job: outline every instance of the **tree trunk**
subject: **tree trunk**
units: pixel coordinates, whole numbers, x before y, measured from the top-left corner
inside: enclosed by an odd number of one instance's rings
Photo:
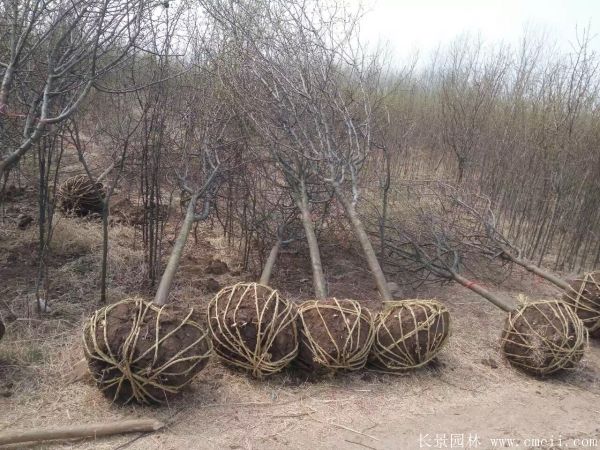
[[[276,261],[279,251],[283,242],[279,238],[272,248],[270,252],[267,260],[265,264],[260,278],[259,283],[266,286],[268,285],[271,277],[272,271]]]
[[[564,280],[520,258],[515,257],[509,253],[505,252],[503,254],[505,258],[514,263],[526,269],[526,270],[539,276],[554,284],[560,288],[570,293],[572,290],[571,286]]]
[[[306,191],[303,185],[299,194],[296,200],[297,205],[301,212],[301,218],[309,248],[313,277],[313,281],[314,291],[316,299],[321,300],[326,299],[327,295],[327,290],[322,265],[318,243],[308,204],[308,199]]]
[[[188,204],[185,217],[180,231],[159,284],[154,300],[155,304],[162,306],[167,303],[169,291],[176,272],[188,237],[195,219],[195,206],[198,199],[197,195],[193,195]]]
[[[480,286],[469,280],[457,273],[451,271],[452,278],[457,282],[467,288],[480,295],[501,309],[507,312],[513,311],[515,308],[511,305],[502,299],[501,299],[486,289]]]
[[[383,301],[391,301],[393,298],[389,290],[385,276],[382,270],[374,250],[354,205],[351,201],[350,201],[342,194],[337,186],[334,186],[336,194],[343,207],[359,240],[366,258],[369,267],[375,279],[377,287]]]

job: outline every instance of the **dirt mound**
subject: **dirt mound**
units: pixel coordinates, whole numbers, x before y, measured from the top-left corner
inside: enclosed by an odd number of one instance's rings
[[[253,376],[260,378],[282,370],[295,357],[298,347],[297,334],[295,321],[296,315],[295,307],[279,295],[278,291],[256,283],[240,283],[221,290],[210,303],[208,310],[208,318],[215,351],[226,363],[249,371]]]
[[[448,311],[441,303],[431,300],[407,300],[396,302],[390,302],[387,309],[378,315],[375,321],[375,338],[370,355],[369,360],[375,367],[387,371],[399,371],[421,367],[431,361],[438,353],[446,342],[450,332],[450,316]]]
[[[559,301],[541,301],[528,304],[509,314],[505,326],[502,337],[502,348],[506,357],[511,364],[529,373],[536,375],[547,375],[565,369],[573,368],[582,359],[587,343],[587,331],[582,322],[568,305]]]
[[[222,275],[228,272],[230,270],[229,269],[226,263],[222,261],[217,259],[212,259],[209,263],[206,269],[206,273],[208,274],[217,275]]]
[[[322,301],[309,301],[300,305],[298,316],[299,340],[299,352],[295,363],[301,370],[316,376],[335,372],[339,370],[360,370],[365,364],[374,338],[372,316],[368,309],[361,307],[360,303],[353,300],[340,300],[334,298]]]
[[[211,348],[207,332],[199,325],[201,316],[193,310],[185,310],[172,306],[161,308],[151,303],[136,298],[123,301],[96,311],[86,325],[84,332],[85,353],[89,367],[98,386],[111,400],[121,403],[126,403],[133,400],[143,403],[159,403],[178,393],[182,387],[189,383],[207,364]]]

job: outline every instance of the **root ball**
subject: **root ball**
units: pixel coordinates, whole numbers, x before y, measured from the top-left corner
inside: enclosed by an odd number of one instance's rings
[[[296,308],[289,302],[280,296],[278,291],[256,283],[239,283],[220,290],[211,302],[208,309],[208,321],[215,351],[224,362],[247,371],[258,379],[280,371],[294,359],[298,350],[298,343],[296,327]]]
[[[583,277],[568,281],[573,291],[563,294],[563,301],[569,305],[583,322],[592,337],[596,338],[600,338],[600,271],[590,273],[586,273]]]
[[[326,300],[304,302],[299,308],[298,318],[299,336],[299,352],[296,361],[297,366],[302,370],[313,375],[322,375],[342,370],[355,371],[364,367],[374,338],[373,319],[369,310],[362,307],[359,302],[352,300],[340,300],[334,298]]]
[[[103,200],[105,196],[105,191],[102,183],[92,183],[87,175],[78,175],[69,178],[62,183],[58,190],[57,195],[60,205],[63,212],[83,216],[95,213],[100,214],[103,209]]]
[[[528,373],[539,376],[549,375],[558,371],[575,367],[583,356],[587,342],[587,331],[583,323],[568,305],[560,301],[538,301],[523,306],[509,314],[503,332],[501,344],[503,352],[510,363]]]
[[[98,309],[86,323],[84,330],[84,351],[91,373],[99,388],[114,402],[127,403],[134,400],[140,403],[161,403],[176,394],[196,376],[207,364],[211,349],[211,344],[208,333],[199,324],[200,315],[192,309],[184,310],[171,306],[161,307],[138,298],[132,298]]]
[[[446,342],[450,332],[450,316],[448,310],[439,302],[432,300],[406,300],[398,302],[389,302],[387,308],[375,318],[375,339],[369,357],[370,363],[381,370],[394,372],[417,368],[423,366],[432,360],[438,353]]]

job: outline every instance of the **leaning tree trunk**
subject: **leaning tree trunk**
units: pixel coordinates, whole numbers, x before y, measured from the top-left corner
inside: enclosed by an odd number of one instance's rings
[[[455,272],[451,272],[451,276],[453,280],[483,297],[489,301],[493,304],[506,312],[510,312],[514,310],[514,306],[513,306],[504,300],[498,297],[486,289],[472,281],[469,280],[459,274]]]
[[[301,190],[296,199],[297,205],[301,212],[301,218],[308,244],[309,248],[313,278],[314,291],[316,299],[321,300],[327,298],[327,291],[320,254],[318,243],[308,204],[308,197],[303,184]]]
[[[165,305],[168,301],[168,297],[171,285],[178,267],[186,242],[196,218],[195,208],[198,197],[193,195],[188,204],[185,217],[181,228],[170,256],[166,267],[161,279],[154,299],[154,303],[161,306]]]
[[[259,283],[263,285],[268,285],[270,280],[275,263],[281,248],[282,242],[281,238],[278,238],[271,250],[262,271]]]
[[[568,292],[572,292],[573,288],[569,284],[569,283],[553,274],[535,265],[530,263],[523,259],[514,256],[508,252],[503,252],[503,257],[508,260],[524,268],[528,271],[537,275],[543,278],[557,286],[562,289]]]
[[[347,199],[340,190],[339,186],[334,186],[336,195],[343,207],[359,240],[367,261],[367,263],[375,279],[377,287],[381,296],[384,301],[391,301],[393,298],[389,290],[386,279],[378,259],[367,234],[353,202]]]

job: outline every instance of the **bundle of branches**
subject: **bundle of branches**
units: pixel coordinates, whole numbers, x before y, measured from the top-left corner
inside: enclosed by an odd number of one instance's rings
[[[315,376],[335,373],[341,370],[354,371],[363,368],[367,361],[368,355],[374,339],[372,315],[368,309],[362,307],[359,302],[351,300],[341,300],[333,299],[307,301],[300,305],[298,315],[299,339],[299,352],[295,362],[300,369]]]
[[[296,326],[296,308],[280,295],[278,291],[256,283],[239,283],[220,291],[211,302],[208,309],[208,321],[215,350],[224,362],[248,371],[257,379],[279,372],[295,358],[298,350],[298,344]]]
[[[448,310],[440,303],[434,300],[406,300],[397,302],[386,302],[386,308],[375,318],[375,338],[368,361],[379,370],[394,372],[422,367],[434,359],[446,342],[450,334],[450,316]]]
[[[506,358],[517,367],[523,368],[522,360],[536,360],[539,364],[528,364],[528,372],[542,375],[573,367],[581,358],[587,341],[587,332],[576,315],[563,313],[562,302],[541,309],[535,304],[524,305],[517,308],[510,302],[466,278],[463,273],[468,270],[468,255],[482,256],[482,249],[489,248],[489,234],[473,226],[472,217],[463,215],[459,210],[446,202],[445,185],[427,183],[421,185],[405,187],[402,203],[402,218],[394,218],[393,225],[386,226],[386,237],[384,248],[388,266],[414,274],[421,281],[454,281],[477,293],[504,311],[510,313],[506,323],[505,336],[519,336],[519,345],[502,347]],[[531,318],[527,327],[521,327],[515,317]]]
[[[127,403],[133,400],[142,403],[161,403],[190,383],[197,374],[207,365],[211,350],[210,340],[206,331],[202,328],[199,314],[192,309],[186,311],[178,310],[172,307],[158,306],[138,298],[132,298],[110,305],[95,312],[88,321],[84,330],[84,349],[91,371],[98,386],[114,402]]]

